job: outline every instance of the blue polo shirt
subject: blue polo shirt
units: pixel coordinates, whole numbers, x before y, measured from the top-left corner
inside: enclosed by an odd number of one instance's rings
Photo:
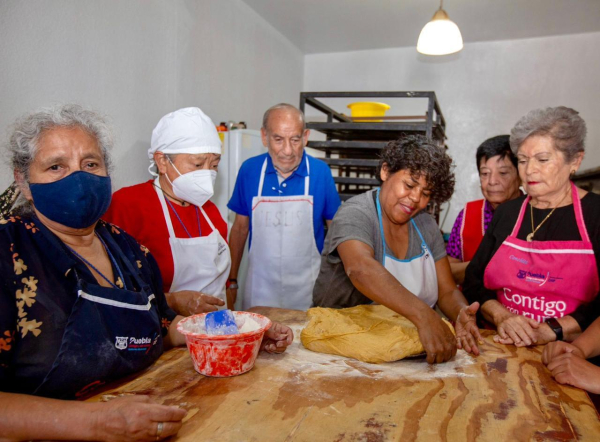
[[[251,245],[252,233],[252,198],[258,195],[258,189],[262,167],[266,157],[267,164],[262,192],[262,196],[291,196],[304,194],[305,178],[308,174],[306,162],[307,157],[310,169],[309,186],[309,194],[313,196],[313,224],[316,244],[320,254],[322,250],[324,241],[324,226],[325,220],[332,220],[340,204],[340,199],[329,167],[323,162],[309,155],[304,152],[299,167],[287,178],[279,184],[276,170],[268,153],[253,157],[245,161],[240,168],[232,196],[228,204],[228,208],[236,213],[250,218],[250,226],[249,245]]]

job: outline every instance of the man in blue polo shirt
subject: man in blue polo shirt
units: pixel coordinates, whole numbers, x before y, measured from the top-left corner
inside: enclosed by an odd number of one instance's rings
[[[230,247],[232,258],[230,277],[230,289],[237,287],[237,276],[246,240],[250,232],[248,271],[243,290],[243,310],[257,305],[306,310],[311,305],[313,286],[320,268],[320,256],[324,241],[324,224],[329,225],[341,203],[329,167],[323,162],[307,155],[304,151],[309,135],[302,112],[291,105],[281,103],[265,111],[261,133],[263,143],[268,149],[268,153],[251,158],[244,162],[240,169],[233,194],[228,204],[229,209],[237,213],[230,235]]]

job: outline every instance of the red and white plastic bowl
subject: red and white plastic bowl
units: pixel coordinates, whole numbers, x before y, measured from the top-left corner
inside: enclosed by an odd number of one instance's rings
[[[180,321],[177,326],[177,330],[185,336],[188,349],[196,371],[205,376],[218,377],[227,377],[239,375],[248,372],[253,368],[264,334],[271,327],[272,322],[264,316],[249,312],[233,312],[239,327],[247,317],[252,319],[261,326],[256,330],[234,335],[210,335],[193,331],[204,324],[206,313],[190,316]]]

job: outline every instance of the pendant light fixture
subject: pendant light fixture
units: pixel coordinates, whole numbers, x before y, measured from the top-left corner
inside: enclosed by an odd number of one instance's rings
[[[445,55],[455,53],[463,49],[463,40],[459,29],[457,25],[449,19],[448,15],[442,8],[443,0],[441,0],[439,8],[434,15],[431,21],[426,24],[419,35],[417,46],[417,51],[426,55]]]

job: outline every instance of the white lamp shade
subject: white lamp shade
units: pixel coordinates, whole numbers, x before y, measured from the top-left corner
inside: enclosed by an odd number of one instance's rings
[[[457,25],[449,19],[445,11],[440,9],[434,16],[434,18],[424,26],[419,36],[417,46],[417,51],[427,55],[445,55],[454,53],[460,51],[463,47],[463,42],[461,33]]]

